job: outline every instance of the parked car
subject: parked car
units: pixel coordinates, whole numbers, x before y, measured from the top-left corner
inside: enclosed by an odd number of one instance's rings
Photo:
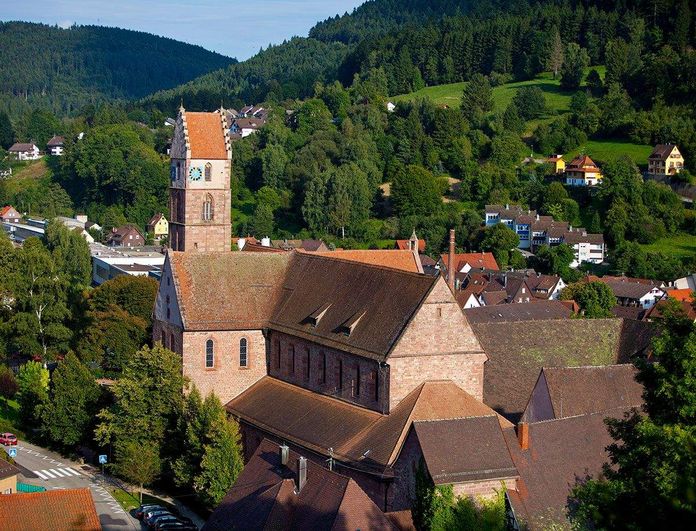
[[[143,519],[146,512],[156,510],[166,510],[163,506],[156,504],[144,504],[136,509],[135,515],[139,520]]]
[[[198,531],[196,524],[178,521],[176,522],[166,522],[156,527],[157,531]]]
[[[18,441],[17,437],[14,434],[7,432],[0,434],[0,444],[7,445],[5,446],[17,445]]]
[[[158,519],[155,525],[155,530],[157,531],[169,529],[189,529],[192,525],[194,529],[198,529],[189,518],[178,516],[173,520]]]
[[[164,514],[150,518],[148,522],[148,527],[151,529],[156,529],[157,524],[167,522],[175,522],[179,519],[171,513],[166,513],[168,514]]]
[[[149,510],[144,513],[143,522],[149,526],[150,521],[158,516],[165,515],[171,515],[170,511],[163,509],[159,509],[157,510]]]

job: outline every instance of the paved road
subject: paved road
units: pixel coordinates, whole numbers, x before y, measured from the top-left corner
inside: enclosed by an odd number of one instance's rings
[[[102,526],[105,531],[120,531],[141,530],[140,522],[131,515],[125,512],[104,486],[98,474],[98,470],[91,466],[81,464],[68,460],[46,449],[21,441],[15,460],[22,472],[21,482],[44,487],[48,490],[55,489],[90,488]]]

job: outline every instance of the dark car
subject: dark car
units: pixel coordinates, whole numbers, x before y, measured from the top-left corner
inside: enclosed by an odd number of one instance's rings
[[[198,527],[194,524],[185,522],[178,521],[174,522],[166,522],[156,527],[157,531],[198,531]]]
[[[150,511],[159,510],[166,510],[163,506],[156,504],[144,504],[137,508],[135,514],[136,518],[142,520],[146,512]]]
[[[12,433],[7,432],[5,433],[0,433],[0,444],[5,445],[11,446],[14,445],[16,446],[18,444],[18,440],[16,436]]]
[[[157,525],[166,522],[175,522],[180,520],[177,517],[170,513],[152,517],[148,521],[148,527],[151,529],[157,529]]]
[[[159,516],[167,515],[171,515],[170,511],[162,509],[157,510],[149,510],[144,513],[143,522],[149,526],[150,521]]]

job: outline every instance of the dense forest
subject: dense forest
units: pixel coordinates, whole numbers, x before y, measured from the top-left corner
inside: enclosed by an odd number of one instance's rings
[[[76,26],[66,29],[40,24],[17,22],[0,23],[0,108],[15,116],[28,107],[44,106],[61,115],[70,114],[85,105],[113,99],[127,99],[138,98],[159,90],[176,86],[207,72],[221,68],[236,61],[200,47],[145,33],[115,28],[91,26]]]

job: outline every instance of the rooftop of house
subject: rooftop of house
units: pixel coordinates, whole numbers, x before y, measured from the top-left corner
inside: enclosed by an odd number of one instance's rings
[[[303,446],[322,455],[327,455],[327,448],[333,448],[333,455],[342,460],[354,462],[355,466],[381,470],[395,462],[413,422],[449,420],[476,417],[492,417],[497,424],[510,425],[505,420],[497,416],[493,410],[477,400],[449,380],[425,382],[408,394],[389,414],[385,415],[266,376],[226,405],[228,411],[242,420],[246,420],[274,435]],[[268,403],[276,404],[272,409],[267,407]]]
[[[618,410],[624,411],[634,407],[642,407],[643,386],[636,381],[637,369],[631,363],[614,365],[573,367],[542,367],[537,385],[541,383],[546,386],[554,419]],[[528,417],[528,410],[522,415],[522,422]]]
[[[491,306],[485,306],[463,310],[465,315],[470,323],[506,322],[523,321],[556,320],[554,319],[569,319],[573,314],[572,310],[559,301],[553,300],[538,300],[538,301],[522,304],[502,304]]]
[[[477,253],[455,253],[454,258],[455,268],[458,272],[468,264],[473,269],[481,269],[497,271],[500,269],[492,252],[479,252]],[[449,260],[448,254],[440,254],[440,264],[447,269]]]
[[[391,522],[352,479],[307,460],[306,481],[298,493],[297,462],[300,456],[293,451],[289,451],[287,464],[282,463],[278,445],[264,439],[237,479],[234,485],[211,515],[203,528],[204,531],[295,529],[333,530],[338,529],[393,529]]]
[[[673,150],[677,147],[675,144],[667,143],[669,144],[660,144],[656,145],[652,153],[650,154],[649,159],[654,160],[659,160],[663,161],[668,159]]]
[[[411,250],[383,249],[371,249],[367,250],[342,250],[315,252],[316,255],[342,259],[342,260],[386,267],[403,271],[418,273],[422,273],[422,266],[418,257]]]
[[[109,235],[109,239],[116,240],[120,240],[129,235],[137,233],[141,238],[143,237],[138,227],[132,224],[127,224],[122,226],[112,228],[112,231]]]
[[[566,169],[572,171],[584,170],[588,170],[595,171],[599,169],[596,163],[587,155],[580,155],[575,158],[567,165]]]
[[[564,319],[535,321],[483,322],[470,324],[488,358],[484,382],[484,402],[515,423],[523,413],[531,392],[535,385],[542,367],[563,367],[597,365],[609,365],[628,362],[633,356],[646,354],[656,330],[650,323],[614,318],[604,319]]]
[[[403,250],[410,250],[411,242],[413,240],[406,239],[401,240],[396,240],[395,245],[396,249]],[[426,246],[426,241],[421,239],[417,239],[419,253],[424,253]]]
[[[654,289],[660,289],[658,282],[647,284],[649,283],[640,282],[625,278],[607,277],[602,277],[597,280],[603,283],[610,287],[612,291],[617,298],[639,299],[649,294]]]
[[[47,143],[48,148],[49,147],[56,147],[63,146],[64,144],[64,137],[62,136],[53,136]]]
[[[191,152],[191,158],[196,159],[223,160],[228,159],[228,144],[221,115],[218,113],[196,112],[183,111],[186,120],[187,142]]]
[[[34,531],[40,529],[49,529],[53,531],[100,531],[102,527],[89,489],[66,489],[32,493],[22,493],[0,496],[0,520],[4,529],[19,531]]]
[[[149,220],[147,224],[148,226],[152,226],[156,224],[161,220],[164,219],[166,222],[166,219],[163,213],[157,213]]]
[[[9,215],[20,215],[12,205],[7,205],[0,210],[0,217],[5,217]]]
[[[33,143],[15,143],[7,150],[10,152],[22,152],[31,151],[39,148]]]
[[[11,463],[3,459],[0,459],[0,480],[8,478],[17,475],[22,471]]]

